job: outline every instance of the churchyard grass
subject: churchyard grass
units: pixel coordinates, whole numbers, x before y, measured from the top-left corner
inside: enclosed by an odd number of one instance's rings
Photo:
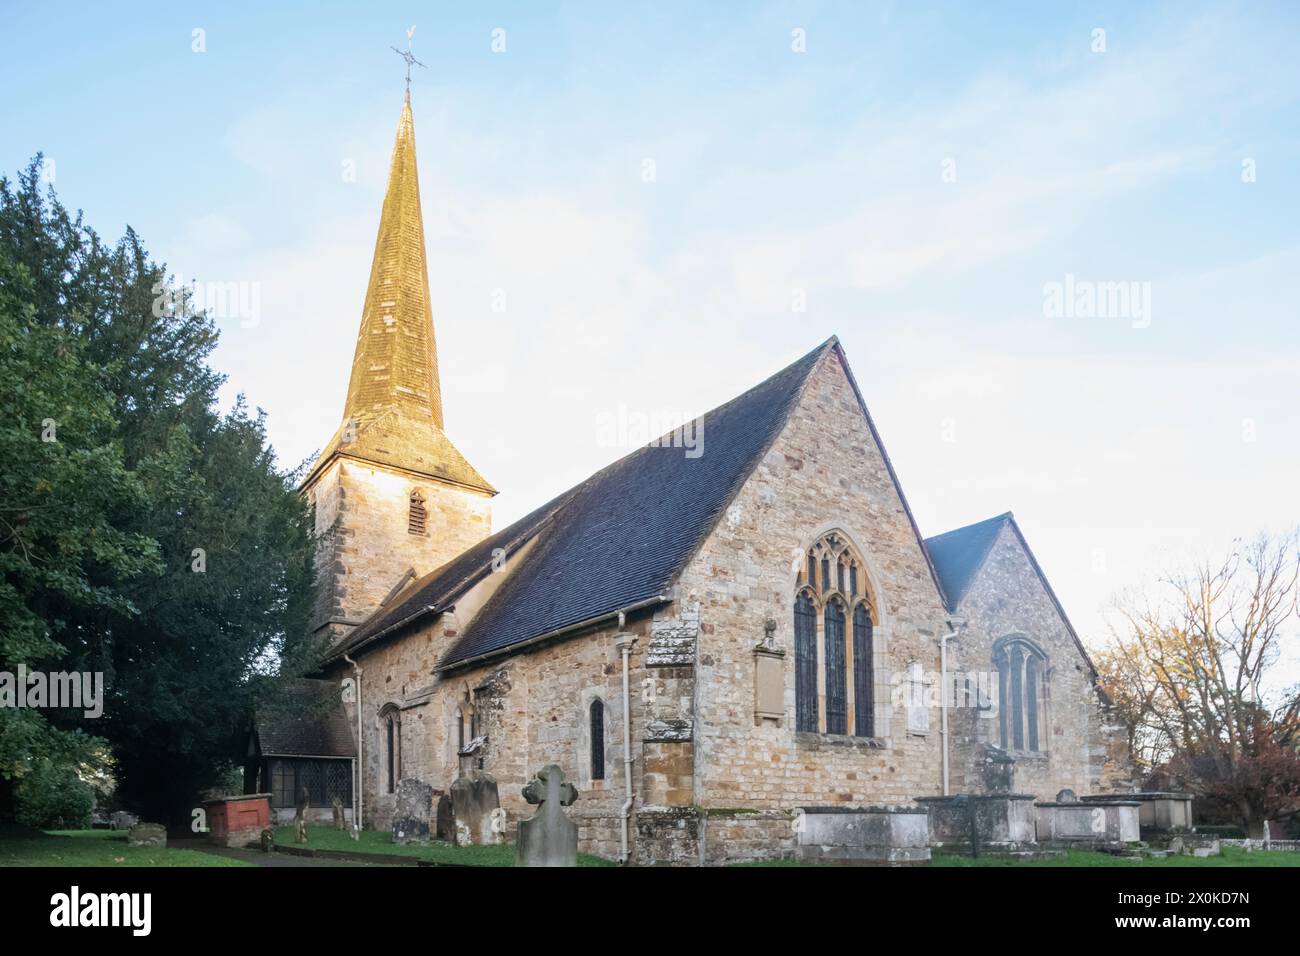
[[[78,831],[52,831],[48,833],[0,838],[0,867],[220,867],[253,865],[242,861],[220,857],[188,849],[133,847],[127,845],[125,831],[82,830]]]
[[[352,854],[394,855],[410,857],[445,864],[496,867],[514,866],[515,850],[514,844],[507,844],[457,847],[447,843],[434,841],[427,845],[411,844],[393,844],[390,831],[363,831],[358,841],[352,840],[349,832],[322,826],[308,826],[308,843],[294,844],[294,827],[282,826],[274,829],[277,846],[346,852]],[[578,866],[615,866],[615,862],[587,854],[578,854]]]

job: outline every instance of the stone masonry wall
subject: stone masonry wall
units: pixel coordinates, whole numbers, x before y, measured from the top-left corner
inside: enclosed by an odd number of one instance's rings
[[[380,713],[388,704],[398,708],[401,716],[401,776],[416,778],[446,791],[458,773],[456,708],[474,715],[475,733],[487,736],[481,767],[497,778],[501,804],[508,814],[507,835],[514,834],[519,817],[530,818],[536,810],[522,798],[522,787],[544,764],[557,763],[581,794],[568,814],[579,825],[580,850],[616,859],[620,851],[620,812],[625,799],[623,748],[622,664],[614,624],[543,646],[509,659],[435,678],[432,667],[455,639],[459,622],[452,613],[362,654],[358,661],[364,670],[363,734],[365,826],[383,828],[391,824],[394,796],[386,793],[385,732]],[[637,637],[631,657],[631,696],[633,728],[646,727],[644,657],[648,647],[649,616],[627,621],[626,630]],[[589,708],[596,696],[604,702],[605,752],[604,780],[592,780]],[[665,775],[669,767],[642,756],[643,741],[634,735],[633,783],[637,795],[645,795],[647,770]],[[346,677],[349,669],[342,666],[333,676]]]
[[[490,499],[483,494],[376,465],[341,459],[328,467],[306,493],[317,508],[316,530],[323,540],[317,563],[325,583],[318,601],[314,628],[333,621],[333,632],[342,633],[374,611],[408,569],[414,568],[417,576],[426,574],[488,536],[491,530]],[[424,497],[427,514],[426,531],[422,536],[408,531],[409,495],[417,487]]]
[[[1022,634],[1041,648],[1049,660],[1045,691],[1047,724],[1039,728],[1040,752],[1016,754],[1014,789],[1051,801],[1060,789],[1070,788],[1080,795],[1115,789],[1125,775],[1126,746],[1114,747],[1119,728],[1113,727],[1093,683],[1091,671],[1009,523],[1001,529],[985,563],[958,611],[968,622],[959,639],[950,644],[950,669],[955,673],[983,674],[990,687],[997,688],[997,675],[992,659],[994,642],[1009,635]],[[985,750],[1001,744],[997,709],[981,710],[971,701],[950,711],[952,792],[981,792]]]
[[[896,681],[913,663],[937,671],[937,637],[946,613],[919,543],[837,355],[830,352],[813,374],[791,419],[681,577],[677,592],[679,603],[699,605],[695,756],[695,800],[702,808],[784,810],[813,805],[862,806],[910,802],[913,796],[939,793],[941,775],[937,709],[928,709],[928,732],[910,733],[904,709],[889,707]],[[869,586],[878,598],[882,620],[876,630],[876,738],[795,733],[795,689],[792,616],[797,564],[820,535],[834,528],[852,540],[868,564]],[[764,637],[764,620],[776,620],[775,643],[783,650],[785,714],[779,721],[754,716],[755,646]]]

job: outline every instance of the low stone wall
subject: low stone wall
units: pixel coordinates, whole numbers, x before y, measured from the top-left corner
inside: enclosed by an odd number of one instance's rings
[[[963,794],[916,798],[916,802],[929,811],[929,842],[931,846],[971,846],[973,835],[976,846],[997,850],[1015,850],[1032,847],[1036,842],[1036,817],[1033,794]]]
[[[643,866],[709,866],[792,857],[797,851],[797,842],[794,827],[795,814],[789,811],[731,808],[715,809],[692,807],[641,807],[634,816],[631,838],[634,842],[632,864]],[[618,817],[609,818],[601,838],[602,825],[594,820],[580,828],[580,848],[586,834],[590,848],[583,851],[617,859],[619,841]],[[612,852],[601,852],[596,846],[608,846]]]
[[[1260,839],[1237,839],[1223,839],[1219,841],[1222,845],[1240,848],[1250,851],[1262,851],[1300,852],[1300,840],[1273,840],[1267,841]]]
[[[700,826],[701,861],[705,865],[768,860],[793,856],[797,851],[796,815],[787,811],[703,810]]]

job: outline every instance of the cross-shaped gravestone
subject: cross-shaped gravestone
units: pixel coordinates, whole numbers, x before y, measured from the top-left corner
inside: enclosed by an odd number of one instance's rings
[[[527,802],[540,807],[532,819],[520,821],[517,842],[517,865],[535,867],[576,866],[578,827],[564,815],[562,807],[571,805],[577,798],[577,789],[570,783],[565,781],[563,772],[558,765],[546,765],[521,791]]]

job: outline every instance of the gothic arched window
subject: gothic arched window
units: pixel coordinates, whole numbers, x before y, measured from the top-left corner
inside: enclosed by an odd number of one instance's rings
[[[401,776],[401,743],[400,718],[396,707],[390,704],[383,709],[380,715],[383,722],[386,780],[386,792],[390,794],[396,792],[396,785]]]
[[[605,749],[604,702],[598,698],[593,700],[589,708],[590,740],[591,780],[603,780],[605,776]]]
[[[796,730],[814,732],[818,730],[816,627],[816,610],[812,598],[804,591],[796,597],[794,613],[796,675]]]
[[[874,600],[861,557],[843,534],[832,531],[807,550],[805,569],[799,574],[794,610],[796,686],[796,731],[873,736],[875,729]]]
[[[847,712],[848,704],[846,680],[845,614],[843,604],[838,598],[833,598],[826,604],[824,615],[826,726],[826,732],[832,734],[847,734]]]
[[[854,608],[852,622],[855,710],[855,725],[854,732],[856,736],[869,737],[874,735],[874,704],[873,625],[869,608],[864,602],[858,602]]]
[[[1040,729],[1045,723],[1047,663],[1044,654],[1038,646],[1024,637],[1014,636],[999,641],[994,645],[993,662],[999,676],[999,730],[1000,746],[1005,750],[1036,752],[1042,750]]]
[[[426,534],[427,516],[425,500],[419,489],[411,490],[409,498],[408,517],[408,533],[418,535]]]

